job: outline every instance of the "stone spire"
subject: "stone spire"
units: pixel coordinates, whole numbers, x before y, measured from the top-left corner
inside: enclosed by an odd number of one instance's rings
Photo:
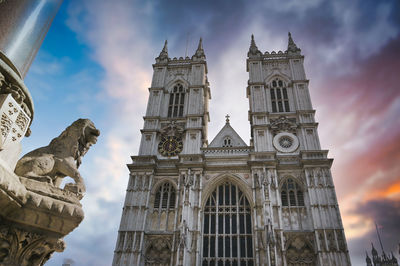
[[[196,51],[192,58],[193,59],[202,59],[204,60],[206,58],[203,47],[202,42],[202,38],[200,38],[197,50]]]
[[[367,266],[372,266],[372,262],[369,256],[368,255],[367,251],[366,253],[366,260]]]
[[[391,263],[398,263],[397,259],[396,258],[393,253],[392,251],[391,253],[392,257],[391,261],[393,262]]]
[[[157,63],[164,61],[167,61],[168,59],[168,49],[167,45],[168,43],[166,39],[164,45],[164,46],[158,57],[156,59]]]
[[[371,253],[373,257],[378,255],[377,251],[374,246],[372,242],[371,243]]]
[[[290,31],[288,34],[288,46],[287,50],[288,54],[300,54],[301,50],[301,49],[297,47],[297,46],[293,40]]]
[[[254,39],[254,35],[252,33],[251,38],[251,42],[249,50],[247,55],[248,55],[249,58],[260,56],[263,54],[259,51],[257,47]]]

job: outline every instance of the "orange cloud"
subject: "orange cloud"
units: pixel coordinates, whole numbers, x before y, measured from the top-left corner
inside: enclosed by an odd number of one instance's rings
[[[400,199],[400,181],[397,182],[388,186],[388,187],[374,191],[372,191],[366,196],[365,201],[368,201],[374,199],[390,198],[391,199]]]

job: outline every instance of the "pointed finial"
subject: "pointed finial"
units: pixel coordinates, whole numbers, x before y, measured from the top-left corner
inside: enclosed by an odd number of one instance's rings
[[[164,60],[168,60],[168,49],[167,45],[168,43],[166,39],[162,50],[159,55],[156,59],[157,62],[164,61]]]
[[[229,118],[230,118],[229,114],[228,114],[224,117],[226,117],[226,124],[229,124],[230,122]]]
[[[201,36],[200,38],[197,50],[203,50],[202,40]]]
[[[168,53],[167,43],[168,44],[167,40],[166,39],[164,45],[164,46],[162,50],[162,52],[164,52]]]
[[[366,252],[366,260],[367,266],[371,266],[371,260],[369,256],[368,255],[367,250]]]
[[[253,33],[251,36],[251,42],[250,46],[252,47],[253,46],[257,47],[255,42],[254,35]]]
[[[288,41],[289,45],[293,45],[294,43],[294,41],[293,40],[290,32],[288,32]]]
[[[252,57],[256,56],[261,55],[261,53],[258,49],[255,42],[253,33],[251,36],[251,42],[250,47],[248,53],[248,57]]]
[[[204,60],[206,58],[205,55],[202,43],[202,38],[200,38],[197,50],[196,51],[192,58],[193,59],[197,59]]]
[[[377,251],[374,246],[372,242],[371,243],[371,247],[372,245],[371,252],[372,256],[375,257],[377,256]]]
[[[290,32],[288,32],[288,46],[287,50],[289,54],[300,54],[301,49],[299,49],[293,40]]]

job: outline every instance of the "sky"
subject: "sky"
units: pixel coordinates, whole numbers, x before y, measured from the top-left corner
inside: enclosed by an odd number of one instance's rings
[[[231,125],[248,144],[250,139],[246,90],[248,75],[245,62],[251,34],[255,35],[256,44],[261,52],[286,50],[288,30],[305,57],[305,68],[316,118],[322,149],[329,149],[329,157],[334,159],[332,171],[346,236],[353,265],[365,265],[365,250],[370,251],[370,242],[379,247],[373,222],[377,222],[386,252],[394,251],[399,259],[397,244],[400,239],[400,2],[396,0],[329,1],[325,0],[193,1],[166,0],[140,1],[65,0],[60,9],[25,79],[35,104],[35,115],[32,126],[32,135],[22,141],[24,153],[47,144],[77,118],[90,118],[101,131],[101,136],[84,158],[80,170],[88,190],[82,202],[86,217],[78,228],[64,238],[68,248],[62,253],[55,253],[47,265],[61,265],[64,260],[71,259],[78,265],[111,265],[129,175],[126,164],[130,162],[130,156],[138,154],[140,137],[152,74],[152,66],[167,38],[170,58],[194,54],[199,38],[202,37],[208,65],[208,76],[211,90],[209,136],[211,141],[224,124],[226,114],[230,114]]]

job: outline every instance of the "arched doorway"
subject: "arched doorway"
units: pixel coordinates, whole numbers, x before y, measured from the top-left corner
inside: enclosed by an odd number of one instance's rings
[[[250,266],[254,265],[251,209],[248,199],[236,184],[226,181],[218,186],[207,199],[204,210],[203,225],[203,249],[202,266],[223,266],[227,265],[232,266],[240,266],[238,265]]]

